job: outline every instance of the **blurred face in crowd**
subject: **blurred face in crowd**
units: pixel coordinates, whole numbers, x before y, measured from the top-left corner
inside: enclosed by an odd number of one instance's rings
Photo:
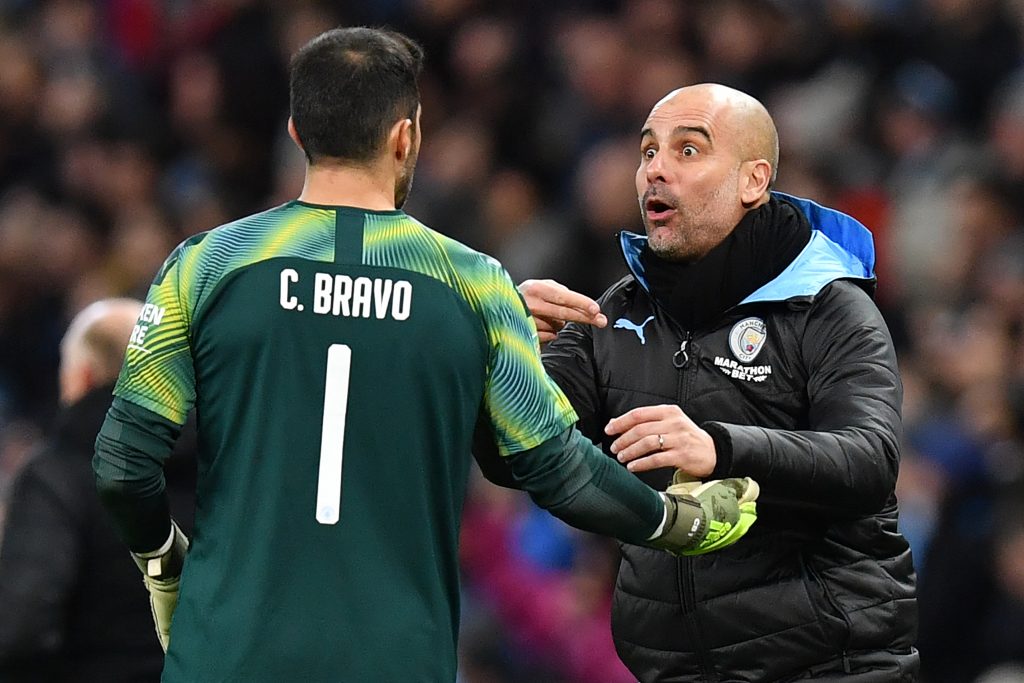
[[[768,190],[777,161],[777,135],[770,117],[762,105],[750,96],[727,87],[713,84],[700,84],[673,91],[653,107],[641,133],[640,164],[636,174],[636,188],[650,247],[655,254],[668,260],[689,262],[702,258],[731,232],[746,212],[768,200]]]

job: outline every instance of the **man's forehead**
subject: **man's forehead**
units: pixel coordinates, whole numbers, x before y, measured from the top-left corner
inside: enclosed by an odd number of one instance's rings
[[[690,130],[702,130],[710,137],[713,130],[721,126],[717,120],[714,112],[696,107],[678,106],[671,104],[651,111],[641,130],[641,135],[667,136]]]

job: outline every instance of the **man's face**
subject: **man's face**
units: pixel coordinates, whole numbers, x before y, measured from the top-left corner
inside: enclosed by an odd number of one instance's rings
[[[706,93],[683,90],[670,95],[656,105],[646,121],[641,138],[639,167],[636,174],[636,188],[650,247],[656,255],[671,261],[692,261],[702,258],[731,232],[745,212],[740,197],[740,157],[736,141],[738,131],[731,131],[724,105]]]

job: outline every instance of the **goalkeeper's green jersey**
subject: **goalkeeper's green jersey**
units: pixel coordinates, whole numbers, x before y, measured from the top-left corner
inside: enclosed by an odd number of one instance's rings
[[[499,263],[427,228],[401,211],[375,211],[292,202],[185,240],[171,255],[156,277],[133,335],[115,395],[181,425],[194,405],[197,414],[200,452],[195,533],[185,566],[164,675],[164,681],[453,681],[459,606],[457,542],[473,432],[479,417],[489,425],[503,455],[531,449],[575,423],[572,406],[545,373],[536,351],[536,331],[511,280]]]

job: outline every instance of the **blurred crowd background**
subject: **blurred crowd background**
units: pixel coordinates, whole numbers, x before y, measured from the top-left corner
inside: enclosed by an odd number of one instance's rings
[[[972,0],[384,0],[274,3],[255,0],[0,0],[0,497],[51,427],[57,404],[58,343],[71,316],[97,297],[141,296],[166,254],[184,237],[299,195],[304,160],[286,136],[288,55],[316,33],[339,24],[386,25],[407,32],[426,46],[429,64],[422,80],[424,145],[408,211],[434,227],[501,259],[516,280],[548,276],[594,296],[625,272],[613,237],[619,229],[642,231],[633,185],[639,130],[652,104],[674,87],[701,81],[728,83],[761,98],[775,117],[783,145],[778,189],[818,200],[860,218],[876,235],[880,303],[897,343],[906,390],[904,451],[899,488],[902,529],[913,545],[920,583],[922,657],[928,682],[1024,682],[1024,0]],[[463,544],[464,581],[462,683],[614,683],[631,680],[615,659],[608,630],[610,591],[616,568],[615,544],[569,530],[518,495],[476,479],[466,508]]]

